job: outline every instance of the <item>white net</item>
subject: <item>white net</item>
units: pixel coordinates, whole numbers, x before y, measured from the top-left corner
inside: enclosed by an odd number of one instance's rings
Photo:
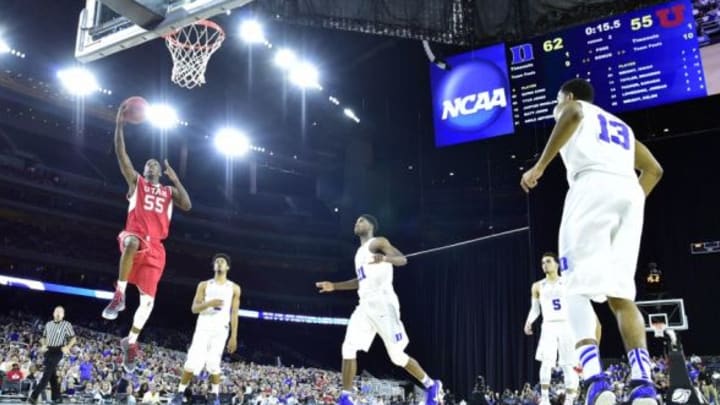
[[[218,50],[225,38],[225,34],[220,26],[209,20],[201,20],[180,29],[166,36],[165,41],[173,60],[172,81],[179,86],[189,89],[206,84],[205,73],[209,58]]]

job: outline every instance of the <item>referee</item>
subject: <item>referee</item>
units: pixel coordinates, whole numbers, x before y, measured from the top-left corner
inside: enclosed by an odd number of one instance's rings
[[[61,399],[60,386],[56,372],[63,355],[68,353],[76,341],[75,334],[72,325],[64,319],[65,312],[63,306],[58,306],[54,309],[53,316],[53,321],[48,322],[45,327],[41,341],[41,346],[40,351],[45,352],[43,373],[41,379],[34,389],[27,402],[34,404],[36,403],[39,395],[46,387],[49,381],[51,388],[51,398],[54,403],[60,403]]]

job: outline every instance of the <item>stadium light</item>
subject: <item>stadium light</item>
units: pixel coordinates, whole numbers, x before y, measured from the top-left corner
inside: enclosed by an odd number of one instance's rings
[[[246,20],[241,23],[240,30],[240,35],[243,40],[244,41],[250,44],[254,44],[267,43],[266,39],[264,35],[263,29],[259,22],[255,20]]]
[[[10,46],[2,39],[0,37],[0,54],[7,53],[9,53],[11,50]]]
[[[149,122],[153,125],[161,129],[168,129],[173,128],[180,123],[176,110],[170,106],[165,104],[153,104],[149,106],[146,114]]]
[[[236,129],[230,128],[223,128],[216,133],[214,140],[214,144],[219,151],[229,157],[237,157],[245,155],[251,148],[250,142],[246,135]]]
[[[276,66],[284,70],[289,70],[294,66],[297,61],[297,57],[293,51],[288,49],[281,49],[276,52],[274,60]]]
[[[72,94],[79,96],[86,96],[100,89],[100,87],[94,75],[86,69],[82,68],[68,68],[59,71],[57,75],[64,87]]]
[[[307,62],[303,62],[291,68],[289,76],[290,81],[303,89],[310,88],[323,89],[319,84],[319,72],[313,65]]]
[[[351,119],[357,123],[360,123],[360,119],[355,115],[354,111],[349,108],[345,108],[344,111],[344,115]]]

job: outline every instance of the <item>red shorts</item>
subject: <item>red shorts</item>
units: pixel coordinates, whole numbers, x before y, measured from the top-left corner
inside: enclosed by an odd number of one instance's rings
[[[140,235],[133,232],[123,231],[118,235],[118,240],[121,254],[124,250],[123,240],[128,236],[136,236],[140,243],[139,249],[134,257],[132,269],[128,277],[128,282],[137,286],[141,293],[148,295],[154,298],[156,296],[157,286],[162,276],[166,261],[166,255],[164,247],[161,241],[157,240],[151,240],[149,241]]]

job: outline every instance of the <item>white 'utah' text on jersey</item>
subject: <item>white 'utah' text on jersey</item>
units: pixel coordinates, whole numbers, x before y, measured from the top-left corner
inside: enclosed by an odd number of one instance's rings
[[[358,248],[355,257],[355,266],[357,278],[359,283],[358,292],[361,301],[371,298],[383,296],[396,297],[393,287],[393,267],[391,263],[384,262],[372,264],[374,254],[370,251],[369,247],[374,239],[373,237]]]
[[[566,288],[564,279],[561,277],[554,282],[550,282],[547,278],[538,282],[539,296],[541,311],[543,318],[543,322],[549,322],[566,321],[568,318],[566,304]]]
[[[198,315],[196,328],[205,330],[226,327],[228,327],[230,321],[231,309],[234,292],[234,282],[227,280],[221,284],[217,283],[213,278],[206,282],[205,295],[205,302],[215,299],[219,299],[223,301],[223,305],[219,309],[215,308],[209,308],[203,311]]]
[[[567,177],[569,184],[572,184],[579,174],[589,171],[596,171],[636,178],[636,174],[634,170],[635,150],[635,136],[633,130],[619,118],[595,105],[584,101],[577,101],[582,109],[583,118],[576,131],[559,152],[567,169]]]

